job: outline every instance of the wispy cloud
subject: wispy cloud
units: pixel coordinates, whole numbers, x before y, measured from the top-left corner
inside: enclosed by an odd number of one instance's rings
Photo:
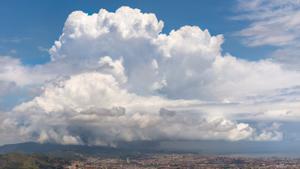
[[[42,46],[38,46],[37,49],[41,52],[49,52],[49,48],[44,47]]]
[[[3,43],[14,43],[15,44],[23,42],[32,39],[29,37],[11,37],[9,38],[0,38],[0,42]]]
[[[291,1],[269,0],[251,0],[249,1],[239,1],[238,9],[241,14],[234,19],[247,20],[251,23],[244,29],[238,32],[238,36],[239,35],[246,38],[245,43],[250,46],[255,46],[268,45],[279,46],[292,45],[295,43],[299,43],[300,37],[300,32],[298,31],[300,27],[300,19],[299,21],[300,13],[300,1],[295,0]]]
[[[300,65],[300,57],[299,53],[300,43],[300,0],[253,0],[245,1],[239,0],[238,2],[237,11],[238,15],[232,18],[239,20],[244,20],[249,21],[249,25],[235,34],[243,38],[243,41],[246,45],[254,47],[257,46],[263,46],[267,45],[276,47],[278,49],[273,53],[274,60],[288,64],[294,65],[293,67],[295,68]]]

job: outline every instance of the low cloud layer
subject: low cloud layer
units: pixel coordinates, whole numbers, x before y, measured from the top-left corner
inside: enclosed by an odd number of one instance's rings
[[[145,97],[130,93],[120,87],[118,83],[112,75],[93,72],[76,75],[65,81],[60,81],[53,85],[46,87],[42,95],[29,102],[21,104],[14,109],[13,118],[4,120],[4,125],[9,128],[13,128],[17,124],[23,124],[19,126],[20,136],[26,137],[43,142],[47,141],[65,144],[113,145],[119,141],[156,140],[191,140],[216,139],[237,141],[245,139],[250,140],[277,140],[282,138],[282,134],[277,131],[277,127],[266,130],[258,131],[245,123],[239,123],[217,116],[203,116],[196,111],[192,112],[176,110],[179,107],[188,107],[195,104],[200,104],[199,101],[175,100],[170,100],[157,96]]]
[[[76,11],[70,14],[65,24],[62,34],[50,50],[51,62],[33,67],[26,67],[17,60],[5,56],[3,60],[4,69],[0,69],[0,85],[7,86],[6,83],[14,83],[17,88],[36,88],[33,99],[15,106],[12,110],[1,113],[0,135],[4,137],[1,143],[27,141],[53,142],[65,144],[114,145],[119,141],[160,140],[229,140],[233,141],[244,140],[258,141],[281,140],[284,134],[280,130],[280,124],[272,121],[286,121],[295,120],[300,114],[300,71],[282,68],[280,64],[268,60],[250,61],[239,59],[229,54],[221,55],[223,39],[222,35],[212,36],[207,30],[203,30],[196,26],[184,26],[167,34],[162,33],[163,21],[159,21],[154,14],[143,13],[139,10],[121,6],[116,12],[109,12],[102,8],[98,13],[90,15],[80,11]],[[246,122],[252,120],[259,121],[270,125],[262,127]],[[43,86],[40,90],[37,86]]]

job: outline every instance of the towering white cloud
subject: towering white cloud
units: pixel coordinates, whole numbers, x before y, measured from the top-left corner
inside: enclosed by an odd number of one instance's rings
[[[207,30],[202,31],[199,27],[185,26],[177,30],[173,30],[168,35],[161,33],[162,27],[162,21],[158,21],[154,14],[143,14],[139,10],[126,7],[122,7],[114,13],[110,13],[103,9],[97,14],[89,15],[82,12],[73,12],[68,18],[65,25],[63,34],[50,50],[54,62],[63,62],[76,66],[76,69],[95,69],[99,67],[98,62],[99,58],[107,55],[112,57],[112,59],[118,59],[122,58],[128,80],[127,87],[129,90],[143,95],[160,94],[165,95],[171,98],[181,98],[211,100],[218,100],[231,99],[260,94],[263,92],[283,88],[287,88],[299,84],[299,81],[295,81],[300,75],[296,72],[282,70],[279,65],[268,61],[250,62],[238,59],[231,56],[221,56],[221,46],[223,39],[222,35],[215,36],[211,36]],[[128,18],[135,18],[129,21],[123,18]],[[275,74],[278,76],[271,76]]]
[[[276,121],[283,119],[288,121],[300,115],[299,100],[300,73],[295,70],[286,70],[275,62],[264,60],[253,62],[242,60],[228,54],[223,57],[222,52],[223,35],[212,36],[207,30],[203,30],[196,26],[184,26],[167,34],[162,33],[163,22],[158,20],[154,14],[143,13],[139,10],[121,6],[116,12],[109,12],[102,8],[98,13],[90,15],[80,11],[71,13],[66,22],[62,34],[50,50],[52,60],[47,64],[29,68],[24,71],[26,76],[18,78],[7,77],[13,82],[21,84],[32,84],[32,80],[21,80],[25,77],[34,77],[31,72],[42,74],[51,81],[44,84],[40,95],[31,100],[18,105],[12,110],[3,114],[0,127],[1,134],[7,136],[8,127],[16,136],[10,138],[69,144],[111,145],[119,141],[150,140],[200,140],[204,139],[239,140],[251,140],[255,141],[270,140],[279,140],[284,137],[277,122],[269,127],[263,128],[241,121],[256,120],[269,123],[269,118]],[[14,64],[22,71],[25,67],[18,62]],[[38,83],[46,81],[39,79]]]

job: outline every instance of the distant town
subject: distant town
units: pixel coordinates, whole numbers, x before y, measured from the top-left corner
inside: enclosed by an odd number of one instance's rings
[[[245,168],[262,169],[300,169],[300,155],[290,156],[293,154],[243,154],[233,153],[229,154],[215,153],[173,151],[160,151],[153,149],[150,150],[145,148],[130,147],[116,147],[118,148],[99,146],[71,145],[62,145],[46,143],[47,144],[42,144],[31,142],[23,143],[0,146],[0,169],[241,169]],[[150,143],[143,143],[144,147]]]
[[[70,165],[66,166],[65,165],[65,169],[224,169],[226,168],[231,169],[250,168],[273,169],[279,169],[288,168],[286,169],[300,168],[300,159],[288,158],[280,158],[276,157],[264,158],[237,157],[213,156],[206,156],[194,154],[154,154],[152,155],[144,155],[140,157],[132,158],[128,157],[124,159],[118,158],[112,158],[90,157],[83,160],[78,160],[72,161]]]

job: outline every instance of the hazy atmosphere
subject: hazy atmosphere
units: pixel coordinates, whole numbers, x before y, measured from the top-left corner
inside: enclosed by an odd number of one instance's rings
[[[300,147],[300,0],[251,0],[247,1],[237,0],[220,1],[214,0],[192,1],[115,1],[54,1],[4,1],[0,4],[0,145],[28,142],[117,147],[122,143],[130,144],[134,142],[154,142],[165,148],[197,150],[205,147],[205,151],[213,153],[230,147],[231,151],[247,153],[257,145],[257,150],[261,147],[284,153],[295,151],[294,147]],[[208,147],[223,144],[228,146],[217,149]]]

